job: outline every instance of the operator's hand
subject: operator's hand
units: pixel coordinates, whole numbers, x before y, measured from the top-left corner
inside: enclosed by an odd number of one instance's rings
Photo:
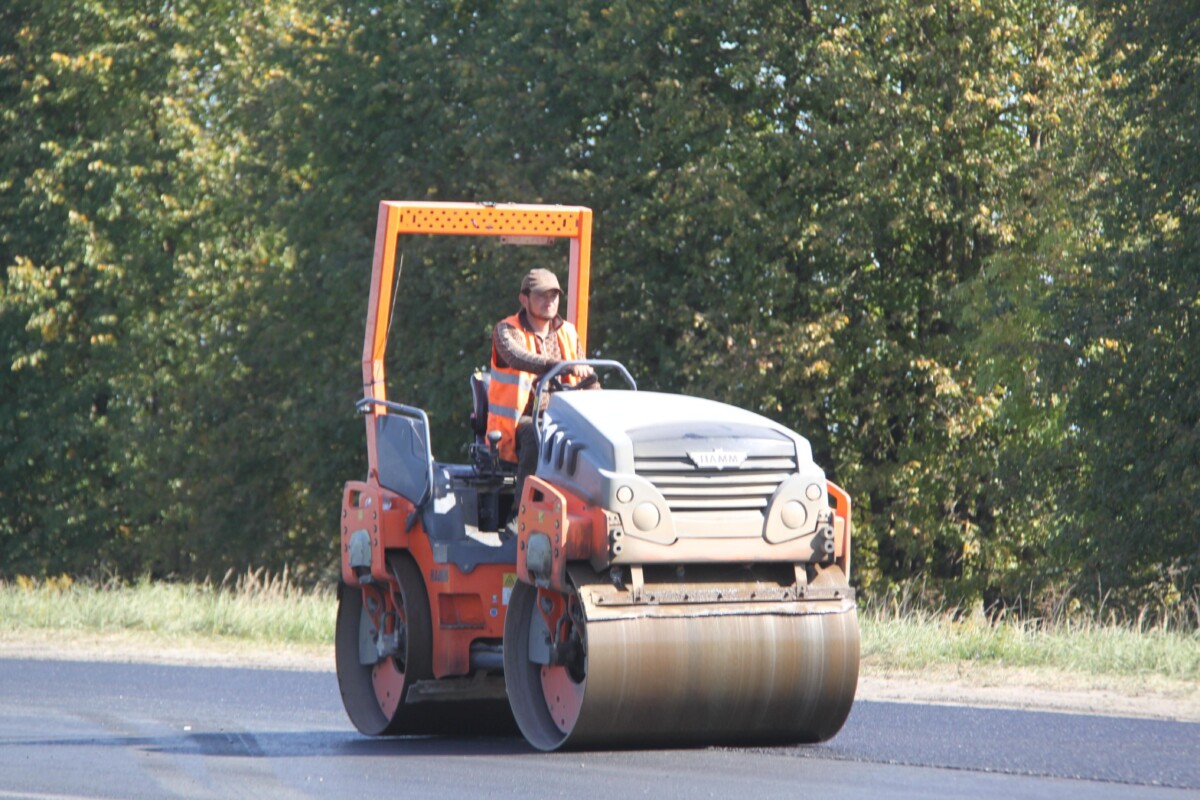
[[[577,365],[571,368],[571,372],[578,379],[577,388],[584,389],[593,390],[602,388],[597,374],[593,368],[588,365]]]
[[[576,377],[581,379],[586,378],[595,374],[593,368],[585,364],[578,364],[569,368],[569,371]]]

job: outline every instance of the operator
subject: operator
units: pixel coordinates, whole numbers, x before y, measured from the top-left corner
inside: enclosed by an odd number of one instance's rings
[[[538,445],[533,413],[536,379],[563,361],[577,360],[582,357],[577,331],[572,324],[557,315],[562,292],[558,280],[550,270],[531,269],[522,279],[519,296],[520,311],[500,321],[493,330],[487,431],[500,431],[499,454],[501,461],[517,464],[513,514],[501,536],[515,534],[515,519],[526,478],[536,470]],[[561,373],[564,384],[590,388],[600,388],[593,370],[588,365],[575,365]],[[549,396],[543,395],[543,409]]]

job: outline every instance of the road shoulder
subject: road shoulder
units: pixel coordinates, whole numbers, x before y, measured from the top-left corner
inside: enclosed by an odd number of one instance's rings
[[[892,671],[864,662],[856,698],[861,700],[989,707],[1200,722],[1200,687],[1191,682],[1174,681],[1158,676],[1104,676],[977,664],[960,664],[913,672]],[[0,634],[0,658],[171,664],[193,666],[283,669],[333,673],[333,646],[297,645],[276,646],[265,643],[223,639],[177,639],[132,633],[82,634],[38,631]]]

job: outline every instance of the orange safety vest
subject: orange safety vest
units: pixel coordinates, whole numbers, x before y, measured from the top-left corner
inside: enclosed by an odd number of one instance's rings
[[[518,422],[529,402],[536,376],[531,373],[517,370],[499,363],[499,357],[493,343],[491,362],[491,371],[488,393],[489,408],[487,426],[488,431],[498,430],[503,434],[498,446],[501,460],[516,462],[516,430]],[[556,332],[559,347],[564,360],[575,360],[579,358],[579,342],[577,332],[571,323],[563,321]],[[536,353],[537,336],[524,328],[519,313],[502,320],[524,335],[527,349],[532,353]],[[565,383],[574,384],[578,379],[572,375],[560,375]]]

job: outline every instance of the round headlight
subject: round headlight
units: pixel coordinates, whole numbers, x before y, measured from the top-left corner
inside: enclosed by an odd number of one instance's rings
[[[656,528],[659,524],[661,520],[661,515],[658,509],[653,503],[647,502],[643,502],[636,507],[632,515],[632,521],[637,528],[643,531],[650,531]]]
[[[781,519],[785,526],[791,529],[797,529],[802,527],[805,523],[807,519],[807,510],[803,504],[797,500],[790,500],[784,504],[781,510]]]

